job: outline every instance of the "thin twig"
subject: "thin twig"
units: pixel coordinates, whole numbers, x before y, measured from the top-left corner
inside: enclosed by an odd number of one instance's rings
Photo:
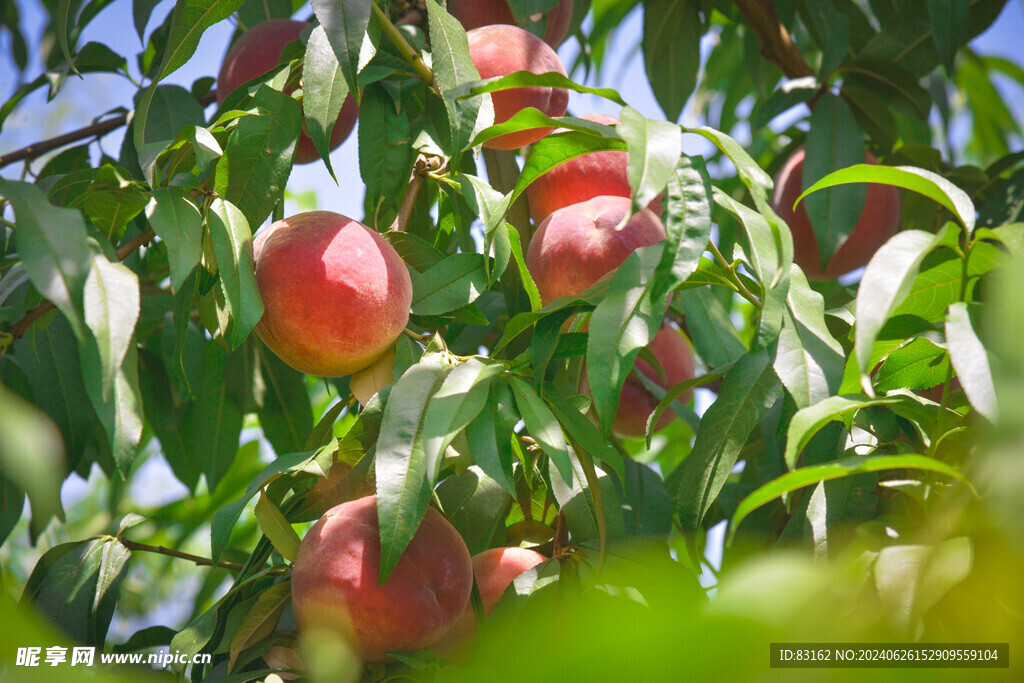
[[[217,561],[215,564],[211,559],[160,546],[153,546],[132,541],[122,538],[117,539],[127,548],[132,551],[141,551],[154,553],[182,559],[188,560],[199,566],[214,566],[227,569],[239,571],[244,570],[244,565],[237,563],[225,561]]]
[[[773,64],[788,78],[792,79],[815,75],[814,71],[796,47],[788,31],[778,18],[775,7],[775,3],[768,0],[733,0],[735,4],[756,35],[761,45],[761,54]]]
[[[47,300],[28,311],[25,316],[9,328],[4,334],[10,336],[12,340],[22,337],[31,325],[42,316],[55,308],[55,304]],[[156,235],[151,228],[148,229],[118,249],[117,254],[118,260],[122,260],[148,242]]]
[[[375,1],[371,3],[372,10],[379,22],[382,30],[394,44],[402,56],[413,68],[419,78],[429,85],[434,85],[434,75],[432,71],[425,63],[417,50],[410,45],[401,32],[390,20],[386,14]]]
[[[0,169],[21,160],[32,160],[48,152],[85,139],[101,137],[119,128],[127,123],[127,114],[121,114],[111,118],[98,122],[59,136],[31,144],[19,150],[0,156]],[[205,107],[215,101],[216,93],[212,91],[200,99],[200,104]]]
[[[414,164],[409,184],[406,189],[398,214],[388,231],[405,231],[412,213],[415,207],[415,203],[418,193],[429,174],[438,172],[444,166],[444,160],[440,157],[420,152]]]

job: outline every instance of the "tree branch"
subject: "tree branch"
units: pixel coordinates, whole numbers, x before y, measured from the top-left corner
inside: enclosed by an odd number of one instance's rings
[[[153,546],[132,541],[122,538],[118,538],[118,541],[131,551],[141,551],[154,553],[191,561],[195,564],[201,566],[214,566],[227,569],[239,571],[245,569],[244,565],[237,563],[225,561],[219,561],[215,563],[210,559],[161,546]]]
[[[52,138],[31,144],[19,150],[0,156],[0,168],[22,160],[32,160],[48,152],[65,146],[78,141],[95,137],[98,138],[119,128],[127,123],[127,114],[121,114],[112,118],[92,124],[71,132]],[[212,91],[200,99],[200,104],[205,107],[215,101],[216,95]]]
[[[22,337],[33,323],[51,310],[55,309],[55,304],[47,300],[28,311],[24,317],[9,328],[3,335],[10,335],[10,341]],[[155,235],[152,228],[148,229],[118,249],[117,254],[118,260],[122,260],[145,244],[152,240]]]
[[[442,159],[436,156],[420,153],[415,161],[409,184],[403,197],[398,214],[387,231],[404,231],[415,207],[415,203],[418,193],[426,179],[427,175],[438,171],[443,167],[444,163]]]
[[[796,47],[787,29],[779,20],[775,10],[775,4],[770,0],[734,0],[734,3],[757,36],[761,45],[761,54],[773,64],[788,78],[792,79],[816,75],[813,70]]]
[[[395,45],[404,59],[412,66],[419,78],[429,85],[433,85],[434,75],[432,71],[425,63],[417,50],[410,45],[401,32],[378,5],[376,1],[372,1],[371,6],[373,13],[377,17],[383,32]]]

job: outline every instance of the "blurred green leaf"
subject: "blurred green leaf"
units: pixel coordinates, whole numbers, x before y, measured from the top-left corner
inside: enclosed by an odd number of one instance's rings
[[[970,0],[928,0],[928,13],[934,42],[947,73],[952,74],[954,69],[954,62],[957,51],[963,43],[963,38],[966,28],[966,22],[971,4]]]
[[[265,489],[258,498],[254,511],[255,516],[261,530],[284,559],[290,562],[294,562],[298,553],[300,539],[277,505],[267,497],[267,493]]]
[[[951,361],[971,406],[992,423],[997,422],[998,414],[991,363],[987,350],[977,335],[969,313],[969,304],[959,302],[951,305],[947,314],[945,332]]]
[[[60,495],[61,474],[64,470],[64,449],[60,434],[52,421],[41,411],[0,384],[0,468],[4,482],[4,519],[13,514],[14,523],[20,518],[25,494],[20,491],[27,492],[33,510],[33,525],[38,531],[52,517],[62,514]],[[16,495],[11,489],[13,484],[21,495]]]
[[[233,669],[241,653],[268,637],[274,630],[282,614],[291,600],[291,583],[289,579],[271,586],[259,594],[255,602],[246,614],[230,641],[228,670]],[[295,542],[297,549],[298,539],[296,535]],[[259,502],[256,509],[259,516]],[[265,499],[261,495],[260,502]]]
[[[702,28],[697,3],[693,0],[648,0],[644,5],[644,20],[642,45],[645,69],[656,99],[668,121],[677,121],[690,95],[696,87],[700,61],[699,47]]]

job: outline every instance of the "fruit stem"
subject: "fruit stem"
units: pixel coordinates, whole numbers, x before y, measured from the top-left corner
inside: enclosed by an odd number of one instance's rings
[[[370,4],[373,12],[377,18],[385,35],[395,44],[403,58],[412,66],[419,78],[429,85],[433,85],[434,75],[431,69],[427,66],[418,52],[410,45],[401,32],[390,20],[385,12],[383,12],[375,1]]]
[[[762,306],[761,302],[754,296],[735,273],[734,266],[728,263],[713,241],[709,239],[708,244],[716,259],[720,266],[728,272],[731,277],[730,282],[736,291],[756,307],[760,309]]]

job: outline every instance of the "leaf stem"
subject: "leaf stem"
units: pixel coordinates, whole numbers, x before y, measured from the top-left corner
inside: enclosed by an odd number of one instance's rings
[[[243,569],[244,565],[232,562],[224,561],[219,561],[214,563],[211,559],[160,546],[154,546],[128,540],[120,537],[118,541],[131,551],[143,551],[188,560],[199,566],[213,566],[238,571]]]
[[[731,277],[730,281],[736,291],[756,307],[760,309],[762,306],[761,302],[754,296],[735,273],[734,266],[728,263],[713,241],[709,239],[708,243],[710,251],[714,254],[716,261],[728,272]]]
[[[381,10],[376,1],[372,1],[371,5],[373,13],[377,18],[385,35],[394,43],[402,56],[413,68],[419,78],[429,85],[433,85],[434,75],[432,71],[425,63],[417,50],[412,47],[398,28],[391,21],[385,12]]]

